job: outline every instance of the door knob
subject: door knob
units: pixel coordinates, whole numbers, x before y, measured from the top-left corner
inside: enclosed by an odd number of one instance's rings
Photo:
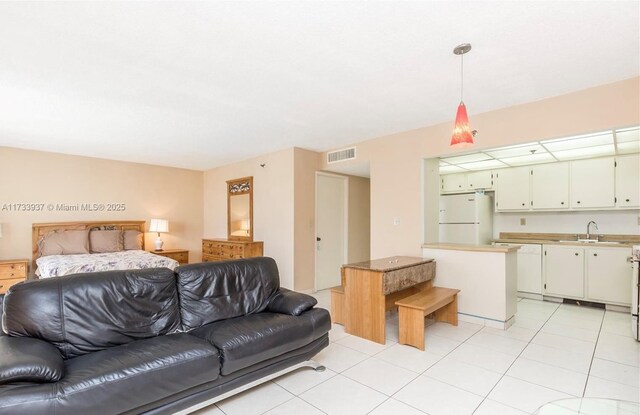
[[[321,241],[321,238],[320,237],[316,237],[316,241],[319,242]]]

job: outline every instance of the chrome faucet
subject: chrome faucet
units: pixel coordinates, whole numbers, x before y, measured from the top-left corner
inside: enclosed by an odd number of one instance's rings
[[[592,223],[595,227],[596,231],[598,231],[598,226],[596,222],[594,221],[590,221],[587,226],[587,230],[586,237],[587,240],[591,239],[590,236],[590,227]],[[596,234],[596,236],[596,241],[598,238]]]

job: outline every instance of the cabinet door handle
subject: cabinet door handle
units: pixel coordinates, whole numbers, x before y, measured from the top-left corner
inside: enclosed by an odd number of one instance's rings
[[[564,205],[565,202],[561,202],[561,205]]]
[[[577,200],[577,204],[580,204],[582,202],[578,201]]]
[[[631,200],[629,199],[625,199],[626,202],[629,202]]]
[[[596,257],[599,255],[596,253],[594,253],[593,256]]]
[[[579,256],[579,253],[575,252],[577,253],[574,253],[575,256]]]
[[[525,203],[522,203],[522,206],[525,206]]]

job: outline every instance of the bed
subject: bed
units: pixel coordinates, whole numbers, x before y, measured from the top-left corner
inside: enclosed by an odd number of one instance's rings
[[[33,268],[37,278],[48,278],[78,273],[106,271],[113,270],[155,268],[165,267],[173,270],[179,265],[177,261],[145,251],[144,246],[145,221],[94,221],[87,222],[39,223],[32,225]],[[51,249],[51,238],[66,235],[73,235],[77,239],[86,237],[86,249],[81,249],[82,252],[58,252]],[[93,252],[93,232],[111,234],[111,236],[120,235],[123,241],[122,247],[107,249],[108,252]],[[124,240],[124,233],[135,236],[137,241],[130,249],[125,249]]]

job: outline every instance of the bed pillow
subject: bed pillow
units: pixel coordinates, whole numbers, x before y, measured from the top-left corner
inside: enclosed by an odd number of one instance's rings
[[[89,230],[58,230],[56,231],[52,231],[44,235],[38,244],[39,250],[41,256],[75,254],[86,254],[90,253],[89,248]]]
[[[94,230],[89,233],[90,248],[92,253],[99,253],[118,252],[123,250],[123,238],[122,231],[118,230]]]
[[[123,232],[124,246],[124,250],[143,250],[143,233],[139,231],[135,230],[126,230]]]

